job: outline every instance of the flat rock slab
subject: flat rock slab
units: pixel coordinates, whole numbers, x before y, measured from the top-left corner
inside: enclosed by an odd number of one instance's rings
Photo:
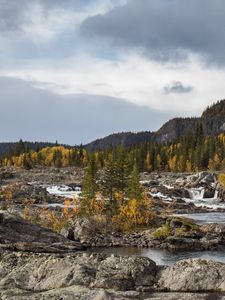
[[[47,229],[30,223],[19,217],[4,211],[0,211],[0,250],[20,251],[35,252],[45,252],[49,253],[71,251],[79,250],[83,250],[87,247],[81,244],[76,242],[70,241],[64,237]]]

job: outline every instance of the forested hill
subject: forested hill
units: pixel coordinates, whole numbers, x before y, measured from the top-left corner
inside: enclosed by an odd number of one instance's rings
[[[30,144],[20,141],[16,146],[16,148],[6,153],[0,162],[2,166],[12,166],[28,168],[32,168],[38,166],[43,166],[66,167],[70,166],[81,167],[87,167],[92,160],[95,162],[98,168],[104,168],[112,163],[117,164],[122,162],[128,166],[137,166],[138,171],[146,171],[193,172],[205,170],[217,171],[224,170],[225,166],[225,112],[224,114],[225,101],[221,101],[210,107],[205,110],[200,118],[176,118],[166,123],[161,129],[156,132],[126,133],[115,134],[96,141],[86,146],[79,145],[79,147],[59,146],[57,143],[51,144],[46,148],[47,144]],[[30,147],[38,147],[34,151]],[[127,147],[121,147],[122,144]]]
[[[125,132],[113,134],[101,139],[98,139],[85,146],[88,150],[103,150],[103,151],[108,149],[117,147],[121,145],[125,146],[123,147],[128,147],[151,140],[154,134],[154,133],[146,131],[146,132],[133,133],[131,132]]]
[[[206,109],[200,118],[176,118],[169,121],[162,126],[158,131],[154,132],[147,131],[135,133],[129,132],[125,132],[113,134],[101,139],[98,139],[84,146],[88,150],[100,150],[104,151],[122,145],[126,147],[129,147],[149,142],[156,142],[160,144],[167,142],[175,142],[185,135],[189,131],[195,132],[197,127],[201,126],[204,136],[216,136],[225,131],[225,100],[221,100]],[[14,153],[18,147],[18,153],[23,152],[19,148],[25,146],[27,149],[37,151],[45,147],[51,147],[56,145],[56,143],[42,142],[25,142],[23,143],[17,142],[15,143],[0,143],[0,159],[13,150]],[[73,148],[72,146],[62,145],[66,148]]]
[[[9,154],[11,151],[20,153],[26,150],[27,149],[35,151],[38,151],[43,148],[48,147],[52,147],[56,145],[58,143],[42,142],[24,142],[21,140],[17,142],[8,143],[6,142],[0,143],[0,160],[5,154]],[[63,146],[68,147],[70,146],[65,146],[65,145]]]
[[[105,150],[120,145],[126,146],[136,145],[145,142],[150,142],[150,141],[159,143],[169,142],[173,142],[177,140],[186,134],[186,133],[191,131],[194,132],[198,126],[202,127],[204,136],[215,136],[225,131],[225,100],[221,100],[209,107],[203,112],[201,117],[197,118],[175,118],[170,120],[161,127],[158,131],[154,132],[147,131],[145,132],[133,133],[127,132],[112,134],[106,137],[92,142],[85,146],[89,150]]]

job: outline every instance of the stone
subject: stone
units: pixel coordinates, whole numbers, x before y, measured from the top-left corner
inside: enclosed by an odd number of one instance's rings
[[[137,286],[153,286],[154,280],[156,273],[156,263],[147,258],[139,257],[116,257],[112,256],[103,261],[99,265],[98,269],[95,282],[93,283],[93,287],[102,288],[112,288],[118,290],[129,290]]]
[[[158,287],[170,291],[200,292],[215,291],[225,291],[225,264],[218,262],[210,261],[199,259],[186,259],[178,262],[162,271],[159,277],[158,283]]]
[[[6,211],[0,211],[0,249],[4,250],[19,251],[42,252],[60,252],[82,250],[86,249],[86,247],[77,242],[73,242],[58,234],[53,232],[50,230],[31,223],[26,221],[22,218],[18,216],[11,214]]]

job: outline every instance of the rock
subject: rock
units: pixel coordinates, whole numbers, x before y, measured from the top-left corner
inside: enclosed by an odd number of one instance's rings
[[[74,235],[74,230],[71,228],[63,228],[60,232],[61,235],[68,239],[73,241],[75,240]]]
[[[214,198],[215,194],[215,189],[211,187],[206,187],[205,189],[203,198]]]
[[[208,185],[212,183],[216,182],[216,178],[214,174],[212,173],[205,173],[204,171],[204,174],[203,178],[199,181],[202,183],[206,183]]]
[[[1,255],[0,282],[0,287],[6,288],[11,287],[19,288],[24,290],[40,292],[46,290],[48,290],[76,285],[89,286],[95,279],[97,267],[100,262],[105,257],[99,256],[91,257],[80,255],[71,255],[47,254],[8,253],[7,253]]]
[[[148,258],[138,257],[117,257],[111,256],[105,260],[100,263],[97,273],[95,282],[93,283],[93,287],[101,288],[105,288],[107,289],[112,288],[116,290],[129,290],[133,289],[137,286],[153,286],[154,280],[156,273],[156,264]]]
[[[69,254],[65,255],[51,254],[6,253],[2,253],[0,257],[0,290],[5,289],[18,289],[33,292],[41,292],[50,290],[75,286],[96,287],[94,288],[102,287],[105,289],[110,289],[124,291],[131,290],[135,291],[140,286],[146,286],[150,287],[155,283],[156,268],[156,264],[148,258],[134,257],[123,256],[125,257],[114,256],[108,257],[106,255],[96,254],[87,255],[79,254]]]
[[[174,293],[172,292],[168,293],[164,293],[160,292],[162,293],[154,293],[149,296],[150,297],[146,296],[145,300],[225,300],[225,296],[221,294],[215,293],[188,293],[186,292],[182,293],[178,292]]]
[[[0,291],[0,295],[2,300],[47,300],[51,299],[58,300],[131,300],[135,300],[140,299],[141,296],[139,292],[133,291],[124,292],[111,290],[109,291],[105,291],[101,289],[92,289],[82,286],[75,286],[74,286],[46,291],[32,293],[32,292],[22,290],[18,289],[4,290]],[[153,298],[150,300],[159,300],[159,298]]]
[[[206,234],[217,236],[224,236],[225,238],[225,225],[223,224],[218,224],[212,223],[210,224],[205,224],[201,226],[201,231]]]
[[[70,241],[62,236],[47,229],[30,223],[26,221],[20,217],[16,216],[5,211],[0,211],[0,249],[4,250],[19,251],[42,252],[63,252],[68,251],[83,250],[87,248],[79,243]]]
[[[178,198],[190,198],[190,194],[189,194],[188,190],[180,188],[172,188],[174,189],[169,189],[166,191],[166,195],[171,197]]]
[[[177,237],[171,236],[173,237],[168,237],[166,240],[166,248],[171,251],[182,251],[201,250],[202,248],[202,244],[201,246],[200,240],[192,238],[178,237]]]
[[[6,170],[2,170],[4,171],[0,172],[0,180],[6,180],[14,178],[14,174],[11,172]]]
[[[225,264],[216,262],[198,259],[191,259],[180,261],[169,267],[156,267],[155,263],[148,258],[123,256],[109,256],[101,254],[88,254],[84,253],[66,254],[27,253],[19,252],[9,252],[5,251],[0,253],[0,298],[10,300],[29,300],[50,299],[81,300],[142,299],[164,300],[165,299],[175,300],[212,299],[224,299],[222,294],[219,293],[225,291]],[[210,292],[217,292],[218,294],[197,294],[193,292],[203,293]],[[167,290],[169,293],[162,292]]]
[[[218,184],[216,190],[217,188],[218,193],[218,197],[221,202],[224,202],[225,200],[225,189],[223,185],[222,184]]]
[[[222,238],[220,237],[204,236],[206,237],[203,237],[200,241],[201,244],[203,249],[206,250],[217,250],[218,248],[222,243]]]
[[[225,291],[225,264],[217,262],[204,260],[200,259],[189,259],[187,260],[180,261],[162,271],[159,277],[158,287],[171,291],[200,292],[205,291]]]
[[[110,295],[111,294],[103,290],[100,291],[91,299],[96,300],[113,300],[114,298],[114,297]]]

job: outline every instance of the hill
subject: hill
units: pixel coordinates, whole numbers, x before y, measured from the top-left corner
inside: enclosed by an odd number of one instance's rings
[[[17,142],[8,143],[6,142],[0,143],[0,159],[10,152],[17,152],[17,149],[20,153],[20,149],[18,149],[22,147],[31,150],[37,151],[39,150],[46,147],[51,147],[56,145],[56,143],[44,142],[32,142],[24,141],[24,142],[21,140]],[[70,147],[71,146],[63,145],[66,147]]]
[[[188,132],[192,131],[193,132],[195,131],[198,125],[202,128],[204,136],[215,136],[225,131],[225,100],[221,100],[206,109],[199,118],[175,118],[170,120],[163,125],[158,131],[154,132],[150,132],[150,131],[134,133],[129,132],[125,132],[113,134],[101,139],[98,139],[86,145],[87,150],[105,150],[111,147],[122,145],[126,147],[137,145],[144,142],[149,142],[151,141],[159,143],[170,142],[174,142],[183,136]]]

